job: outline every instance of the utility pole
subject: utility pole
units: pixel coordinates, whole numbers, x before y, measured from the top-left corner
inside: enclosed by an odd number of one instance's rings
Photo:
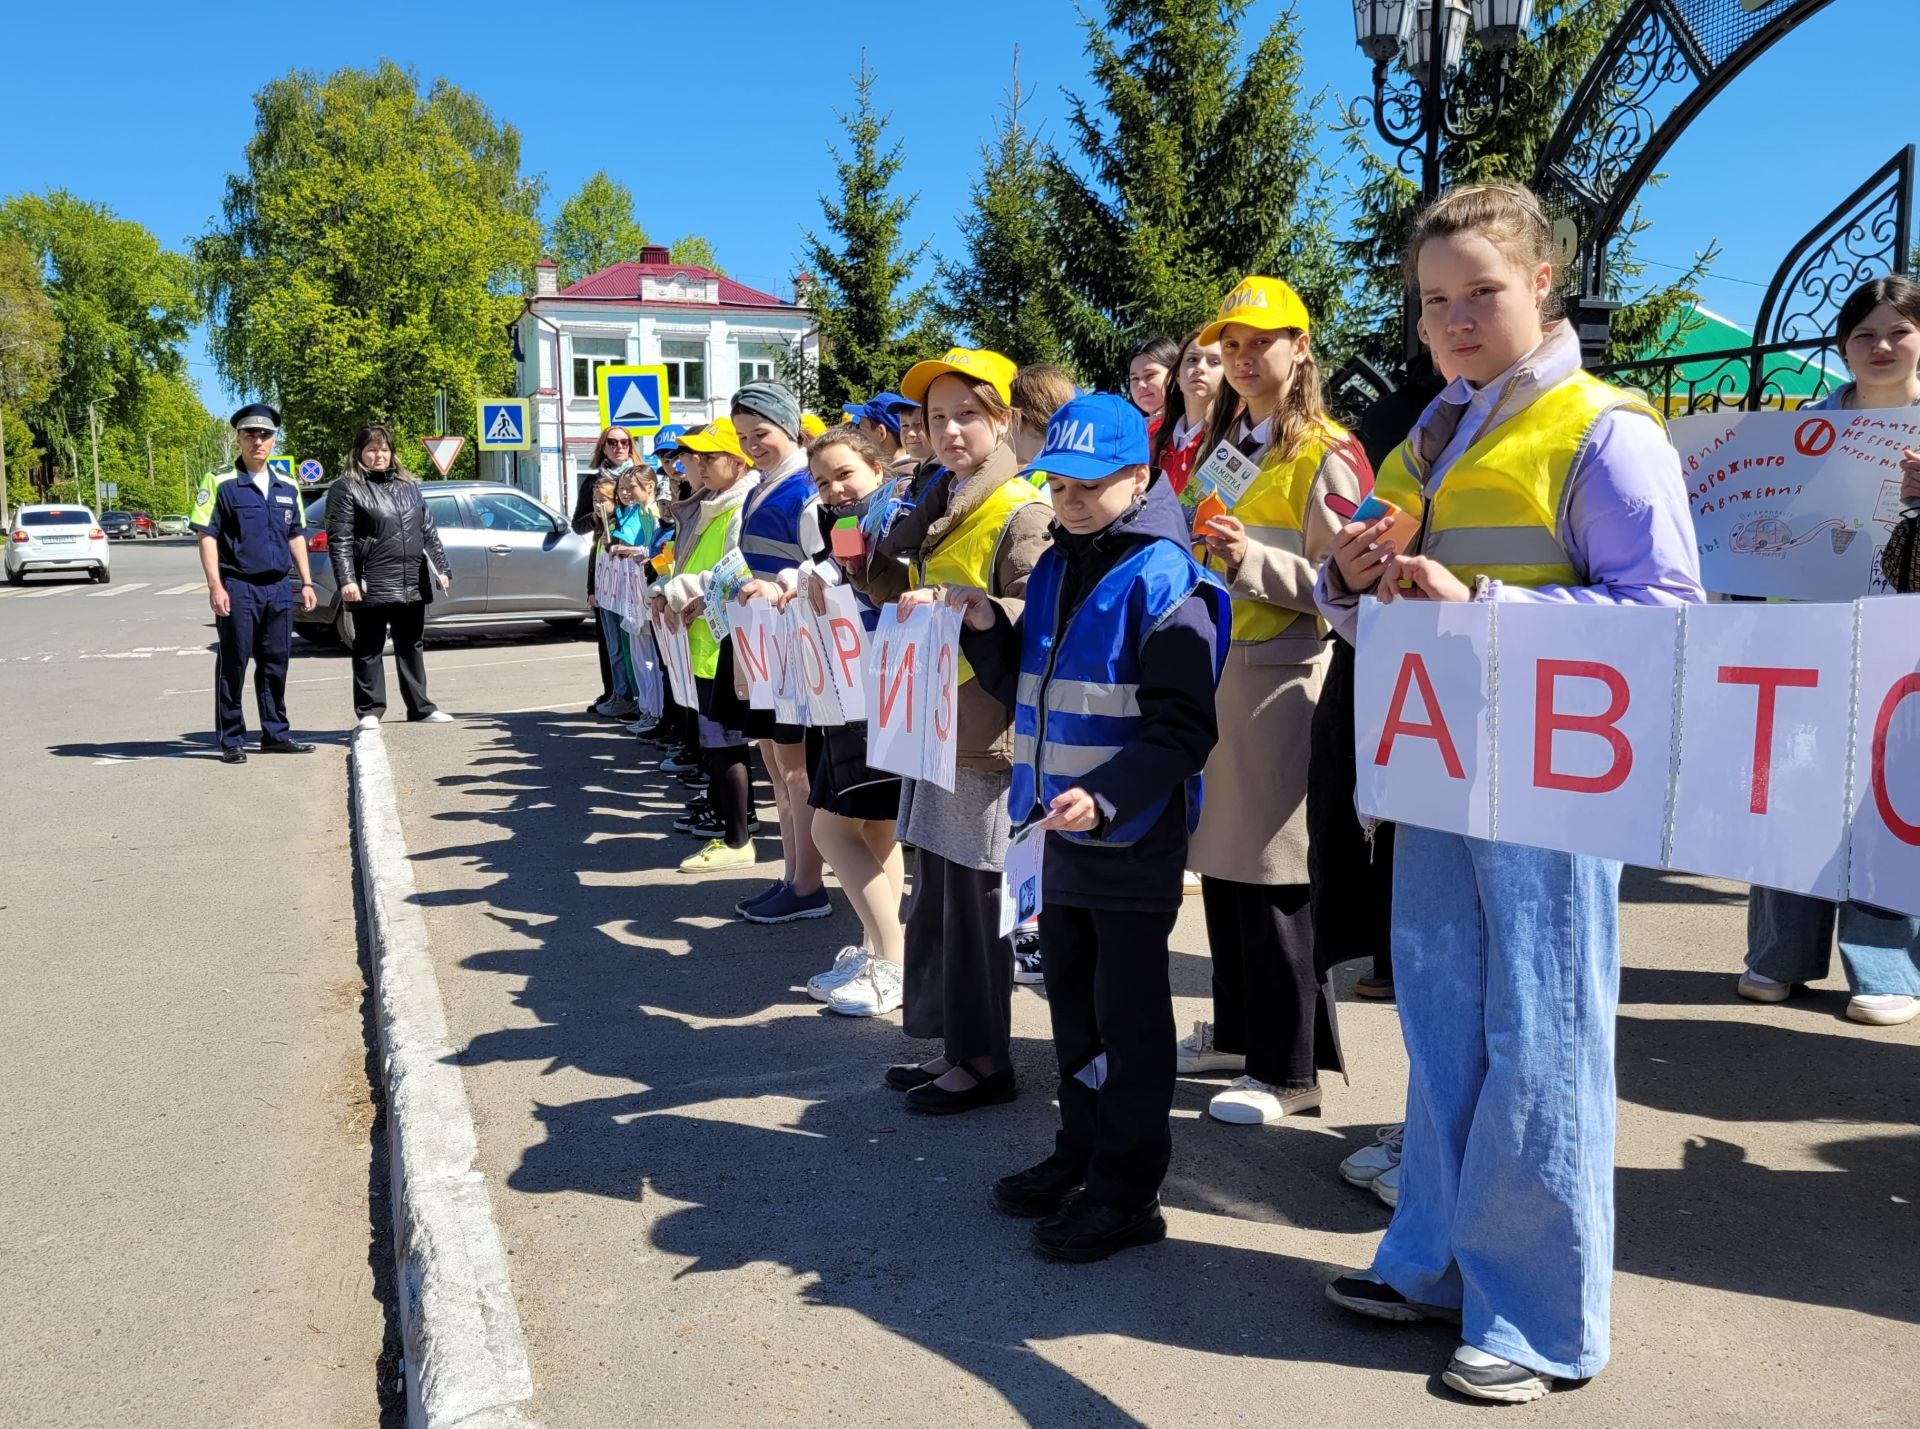
[[[5,435],[5,418],[4,409],[0,409],[0,539],[6,539],[6,529],[10,525],[6,460]]]
[[[149,490],[151,490],[154,482],[154,469],[151,436],[150,432],[145,435],[147,473]]]
[[[96,519],[101,511],[101,484],[98,457],[98,426],[94,402],[90,401],[88,405],[89,424],[94,484],[93,506]]]

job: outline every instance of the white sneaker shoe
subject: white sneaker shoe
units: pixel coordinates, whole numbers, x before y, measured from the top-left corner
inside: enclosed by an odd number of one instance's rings
[[[443,711],[437,709],[415,722],[425,723],[447,723],[452,722],[452,716]]]
[[[1294,1089],[1281,1088],[1244,1075],[1234,1079],[1227,1089],[1213,1097],[1208,1108],[1210,1116],[1225,1123],[1241,1125],[1267,1124],[1321,1106],[1322,1093],[1318,1086]]]
[[[836,955],[834,962],[829,970],[811,977],[806,984],[806,991],[817,1001],[826,1002],[831,992],[845,984],[857,975],[871,955],[864,948],[850,945],[842,948]]]
[[[1456,1391],[1479,1400],[1510,1404],[1530,1402],[1551,1393],[1553,1377],[1516,1364],[1463,1343],[1455,1352],[1442,1377],[1442,1382]]]
[[[1176,1074],[1189,1076],[1202,1075],[1219,1072],[1243,1072],[1245,1067],[1244,1055],[1220,1052],[1213,1046],[1213,1024],[1206,1021],[1195,1021],[1192,1033],[1176,1044]]]
[[[1379,1128],[1373,1143],[1357,1151],[1341,1162],[1338,1169],[1342,1179],[1354,1186],[1370,1189],[1382,1174],[1397,1167],[1401,1158],[1404,1123]]]
[[[1195,896],[1203,893],[1203,887],[1200,876],[1190,871],[1184,871],[1182,878],[1183,896]]]
[[[1846,1012],[1849,1019],[1865,1024],[1879,1026],[1891,1026],[1902,1025],[1920,1014],[1920,998],[1910,995],[1888,994],[1857,994],[1850,999]]]
[[[1400,1167],[1397,1163],[1374,1179],[1370,1188],[1379,1199],[1389,1207],[1397,1207],[1399,1190]]]
[[[851,1016],[878,1016],[897,1010],[904,1002],[904,974],[901,966],[870,957],[854,977],[828,994],[827,1006],[836,1013]]]
[[[380,728],[381,719],[378,715],[369,714],[359,718],[356,723],[356,728],[363,730]]]
[[[1786,1001],[1792,992],[1792,983],[1776,980],[1749,970],[1742,973],[1737,984],[1738,995],[1745,1000],[1761,1003],[1772,1004]]]

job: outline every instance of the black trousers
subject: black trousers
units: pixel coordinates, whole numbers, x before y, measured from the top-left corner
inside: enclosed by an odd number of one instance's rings
[[[1353,804],[1356,775],[1354,732],[1354,649],[1343,640],[1335,639],[1328,671],[1313,715],[1307,793],[1308,861],[1317,957],[1323,968],[1363,957],[1370,958],[1374,977],[1392,979],[1390,937],[1393,874],[1393,824],[1377,824],[1370,844],[1363,831]]]
[[[1309,887],[1305,884],[1255,885],[1202,876],[1202,897],[1213,968],[1214,1042],[1218,1050],[1245,1055],[1247,1075],[1274,1086],[1298,1089],[1316,1084],[1318,1070],[1343,1070],[1331,989],[1316,971]]]
[[[356,717],[384,715],[387,704],[383,649],[390,632],[394,648],[394,660],[409,719],[420,719],[435,712],[436,707],[427,694],[422,634],[427,606],[421,602],[388,604],[358,604],[354,609],[354,636],[352,650],[352,669]]]
[[[943,1040],[946,1060],[989,1059],[997,1066],[1007,1065],[1010,1048],[1013,940],[997,935],[1001,873],[953,863],[923,849],[917,851],[913,887],[905,926],[904,1029],[909,1037]]]
[[[255,665],[254,687],[264,741],[279,741],[291,738],[286,712],[285,689],[293,623],[291,588],[284,577],[258,583],[230,576],[224,582],[230,601],[229,615],[215,619],[217,639],[215,722],[222,748],[239,748],[246,734],[243,698],[249,661]]]
[[[1060,1069],[1058,1154],[1087,1168],[1087,1195],[1095,1201],[1126,1209],[1142,1208],[1156,1197],[1170,1162],[1172,1143],[1169,1122],[1175,1084],[1175,1032],[1168,972],[1169,942],[1178,911],[1111,911],[1046,904],[1038,917],[1053,1034]]]

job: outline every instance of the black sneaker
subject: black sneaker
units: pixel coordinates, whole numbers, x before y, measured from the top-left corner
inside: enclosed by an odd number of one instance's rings
[[[1093,1201],[1083,1194],[1070,1199],[1059,1213],[1037,1222],[1032,1232],[1035,1248],[1049,1257],[1080,1263],[1098,1261],[1126,1248],[1151,1244],[1166,1239],[1167,1228],[1157,1199],[1140,1209],[1128,1210]]]
[[[1085,1182],[1085,1167],[1056,1152],[1036,1165],[1000,1178],[992,1185],[991,1198],[996,1208],[1011,1216],[1026,1218],[1050,1216],[1060,1211],[1068,1199],[1082,1190]]]
[[[1480,1400],[1512,1404],[1525,1403],[1545,1396],[1552,1390],[1553,1377],[1463,1345],[1453,1356],[1441,1377],[1444,1384],[1460,1393]]]
[[[695,824],[704,824],[710,822],[715,816],[714,807],[709,799],[702,797],[692,802],[686,811],[674,819],[672,827],[678,832],[693,832]]]
[[[724,838],[728,836],[724,822],[717,812],[708,807],[684,831],[702,839]],[[755,817],[748,820],[747,831],[749,837],[757,836],[761,822]],[[680,824],[676,820],[676,829]]]
[[[1398,1323],[1416,1323],[1436,1319],[1459,1323],[1460,1310],[1412,1302],[1368,1271],[1357,1274],[1340,1276],[1326,1286],[1325,1295],[1331,1302],[1357,1314]]]
[[[1013,981],[1020,985],[1042,985],[1045,980],[1038,930],[1030,928],[1016,929],[1014,936],[1014,964]]]

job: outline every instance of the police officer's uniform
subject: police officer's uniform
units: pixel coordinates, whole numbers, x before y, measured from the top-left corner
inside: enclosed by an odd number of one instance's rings
[[[196,534],[214,537],[218,552],[218,570],[231,604],[228,616],[215,616],[218,641],[215,693],[216,728],[223,751],[239,752],[246,734],[242,697],[249,660],[256,664],[255,691],[260,717],[263,752],[307,752],[312,746],[293,740],[286,715],[285,688],[292,633],[293,587],[287,581],[293,566],[290,542],[304,534],[304,507],[297,486],[267,471],[264,492],[258,480],[237,462],[202,479],[189,525]],[[279,415],[261,403],[234,414],[236,428],[248,417],[267,416],[277,427]]]

